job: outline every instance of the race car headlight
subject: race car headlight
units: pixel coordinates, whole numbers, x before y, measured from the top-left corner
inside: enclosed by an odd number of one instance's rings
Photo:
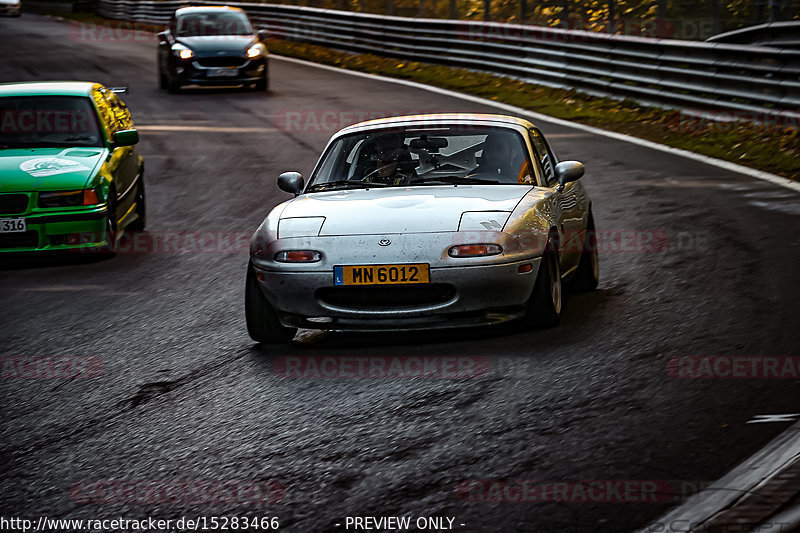
[[[274,256],[275,261],[287,263],[306,263],[317,262],[321,260],[321,254],[319,251],[311,250],[291,250],[278,252]]]
[[[261,44],[257,44],[252,46],[246,51],[248,58],[254,59],[260,57],[264,52],[264,48]]]
[[[490,256],[500,254],[503,250],[502,246],[495,244],[471,244],[467,245],[459,245],[450,247],[447,254],[451,257],[471,257]]]
[[[92,189],[67,191],[43,192],[39,193],[38,202],[39,207],[65,207],[94,205],[100,203],[96,192]]]

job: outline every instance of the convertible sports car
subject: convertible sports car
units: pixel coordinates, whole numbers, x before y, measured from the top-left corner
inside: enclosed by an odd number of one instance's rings
[[[266,41],[267,33],[264,29],[255,32],[245,12],[239,8],[225,7],[189,7],[176,10],[170,21],[168,30],[158,34],[159,40],[158,63],[160,88],[178,93],[183,85],[215,86],[252,85],[256,90],[265,91],[269,85],[267,49],[262,41]]]
[[[145,194],[142,159],[134,146],[140,140],[130,112],[116,92],[96,83],[83,82],[0,83],[0,253],[69,250],[90,250],[113,255],[117,249],[119,237],[124,229],[145,230]]]
[[[248,332],[255,341],[265,343],[290,340],[298,328],[374,331],[473,326],[522,319],[532,326],[547,327],[558,324],[562,306],[562,284],[568,280],[578,290],[594,290],[599,280],[598,258],[590,199],[578,179],[584,174],[583,164],[573,161],[559,162],[540,131],[527,120],[507,116],[446,114],[397,117],[359,123],[339,131],[330,140],[306,185],[298,172],[286,172],[277,179],[280,188],[297,196],[275,207],[253,235],[246,281],[245,307]]]

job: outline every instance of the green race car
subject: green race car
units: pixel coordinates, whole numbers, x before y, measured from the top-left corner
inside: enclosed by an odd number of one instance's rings
[[[112,255],[118,250],[118,241],[124,229],[142,231],[145,227],[145,189],[142,160],[135,147],[139,140],[130,111],[115,91],[96,83],[84,82],[33,82],[0,84],[0,253],[70,250],[97,251]]]

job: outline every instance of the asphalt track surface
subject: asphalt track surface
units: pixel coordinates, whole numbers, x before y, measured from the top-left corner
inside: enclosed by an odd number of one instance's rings
[[[102,373],[91,379],[2,379],[0,512],[3,516],[87,518],[213,516],[277,516],[284,531],[343,531],[346,516],[451,516],[461,531],[629,531],[654,519],[681,500],[680,490],[656,503],[625,501],[467,501],[456,490],[465,480],[680,480],[688,487],[712,482],[788,427],[788,423],[747,424],[755,415],[798,412],[798,379],[676,379],[666,372],[669,359],[684,356],[797,356],[799,340],[800,193],[686,159],[544,122],[539,124],[562,159],[583,160],[598,230],[666,234],[669,245],[657,251],[619,251],[613,243],[601,248],[601,284],[596,292],[568,297],[560,327],[542,332],[513,329],[377,335],[301,332],[291,346],[259,347],[246,336],[243,311],[246,252],[208,252],[185,240],[177,249],[122,254],[104,261],[54,259],[5,263],[0,271],[0,345],[3,357],[91,357],[102,362]],[[332,130],[313,126],[325,113],[493,112],[491,108],[424,91],[272,59],[269,94],[221,90],[170,95],[156,87],[156,43],[149,39],[87,41],[75,28],[53,19],[26,15],[0,21],[0,81],[80,79],[131,87],[126,99],[142,132],[141,153],[145,156],[150,235],[172,232],[251,233],[273,205],[288,198],[274,183],[279,172],[295,169],[308,174]],[[489,361],[490,372],[473,378],[286,378],[278,371],[283,357],[475,357]],[[187,481],[273,480],[286,489],[279,502],[245,503],[180,501],[87,501],[69,489],[102,480],[174,482]],[[301,127],[286,128],[286,113],[302,113]]]

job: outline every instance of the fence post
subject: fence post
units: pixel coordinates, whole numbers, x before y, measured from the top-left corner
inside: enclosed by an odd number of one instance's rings
[[[450,0],[450,19],[457,19],[459,18],[457,6],[457,0]]]
[[[484,0],[484,20],[486,21],[490,21],[491,19],[491,0]]]
[[[425,0],[419,0],[418,13],[418,17],[424,17],[425,10],[424,1]]]
[[[527,0],[520,0],[520,23],[524,25],[527,18]]]
[[[388,16],[394,15],[395,11],[395,4],[394,0],[387,0],[386,7],[386,15],[390,15]]]
[[[615,8],[615,0],[607,0],[608,12],[608,16],[607,33],[612,34],[616,34]]]

